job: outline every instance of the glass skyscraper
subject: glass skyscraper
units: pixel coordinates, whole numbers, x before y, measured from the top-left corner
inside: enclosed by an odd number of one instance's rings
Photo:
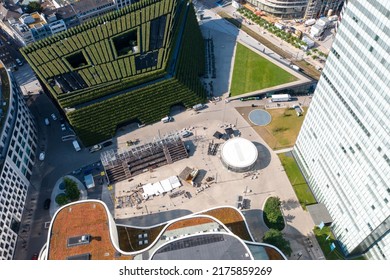
[[[364,253],[371,259],[390,259],[390,94],[390,0],[379,0],[357,1],[346,1],[346,9],[326,64],[316,89],[313,100],[299,135],[294,151],[295,156],[317,200],[325,204],[333,219],[332,229],[347,256]]]

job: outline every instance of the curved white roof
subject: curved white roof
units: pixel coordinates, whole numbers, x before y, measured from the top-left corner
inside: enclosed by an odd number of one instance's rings
[[[250,166],[256,162],[258,155],[258,151],[255,145],[250,141],[244,138],[238,137],[229,140],[223,144],[221,151],[221,156],[223,161],[227,164],[234,167],[241,168]]]

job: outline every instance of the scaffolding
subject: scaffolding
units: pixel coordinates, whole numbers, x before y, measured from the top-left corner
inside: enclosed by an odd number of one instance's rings
[[[108,178],[111,184],[112,183],[124,180],[141,173],[164,165],[169,164],[182,159],[188,157],[188,153],[180,137],[181,133],[176,131],[167,134],[162,137],[158,136],[154,137],[151,141],[145,144],[115,150],[111,149],[102,153],[101,156],[101,161],[105,169]]]
[[[180,136],[180,132],[174,131],[169,133],[168,133],[162,137],[158,136],[154,137],[151,141],[145,144],[141,145],[136,145],[131,147],[127,147],[118,149],[112,149],[105,151],[101,153],[101,161],[104,167],[113,167],[119,165],[124,161],[134,158],[141,159],[148,155],[152,155],[159,152],[163,150],[164,147],[175,145],[175,146],[182,145]]]

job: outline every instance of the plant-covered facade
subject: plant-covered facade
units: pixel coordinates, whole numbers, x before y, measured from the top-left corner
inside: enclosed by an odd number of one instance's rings
[[[189,107],[203,101],[206,94],[198,77],[202,75],[204,70],[204,42],[197,22],[193,5],[186,0],[142,0],[118,11],[112,12],[56,35],[42,40],[23,48],[21,52],[63,110],[83,143],[88,146],[102,141],[113,136],[119,125],[136,120],[146,124],[154,122],[168,114],[171,106],[179,103]]]

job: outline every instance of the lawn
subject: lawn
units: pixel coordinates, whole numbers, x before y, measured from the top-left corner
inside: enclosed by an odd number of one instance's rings
[[[236,49],[231,89],[231,96],[235,96],[246,93],[270,87],[295,81],[298,79],[281,68],[241,44],[238,43]]]
[[[302,125],[304,118],[303,116],[297,116],[295,110],[291,109],[272,109],[267,111],[271,114],[272,120],[265,128],[270,136],[267,143],[274,149],[280,149],[290,147],[294,145]],[[302,108],[306,111],[307,111],[307,108]]]
[[[307,107],[303,107],[304,112],[303,115],[298,117],[293,109],[282,108],[280,109],[270,109],[266,111],[271,115],[271,121],[268,125],[264,126],[260,126],[252,125],[253,129],[257,132],[268,145],[271,148],[275,150],[280,149],[286,148],[294,146],[295,143],[300,130],[304,119],[304,115],[308,108]],[[236,109],[244,118],[250,125],[251,123],[248,118],[249,113],[254,109],[251,107],[237,107]]]
[[[317,227],[315,227],[313,231],[326,259],[331,260],[345,260],[344,256],[338,247],[336,245],[336,247],[331,253],[330,244],[333,242],[335,242],[335,238],[331,231],[329,227],[323,227],[321,230]],[[361,257],[353,258],[353,260],[365,260],[365,259],[362,255]]]
[[[295,160],[292,156],[288,156],[285,154],[278,154],[285,171],[291,183],[300,203],[305,210],[306,207],[304,206],[316,203],[316,201],[300,170]]]

